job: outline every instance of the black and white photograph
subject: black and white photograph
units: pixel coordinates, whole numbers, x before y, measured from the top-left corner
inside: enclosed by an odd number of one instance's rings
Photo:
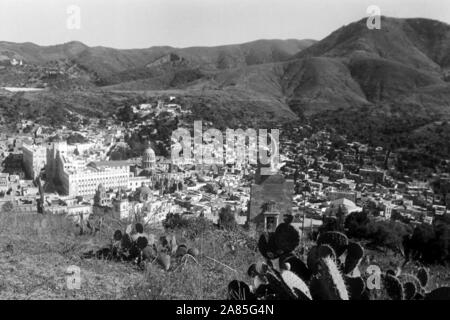
[[[309,300],[450,300],[450,0],[0,0],[0,300],[172,300],[167,314],[204,318],[247,315],[274,316],[281,313],[278,302],[307,305]]]

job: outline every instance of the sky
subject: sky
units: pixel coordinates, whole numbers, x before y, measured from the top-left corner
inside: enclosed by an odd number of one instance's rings
[[[176,47],[205,46],[239,43],[261,39],[313,39],[320,40],[339,27],[368,16],[366,10],[371,5],[378,5],[382,15],[397,17],[418,17],[436,19],[450,24],[450,0],[282,0],[0,0],[0,41],[23,42],[31,42],[41,45],[53,45],[76,40],[91,46],[104,46],[118,48],[145,48],[158,45],[167,45]]]

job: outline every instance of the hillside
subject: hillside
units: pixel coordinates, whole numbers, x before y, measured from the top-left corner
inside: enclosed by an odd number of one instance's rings
[[[102,47],[89,47],[79,42],[70,42],[65,44],[52,46],[40,46],[30,43],[17,44],[8,42],[0,42],[0,61],[13,58],[24,61],[25,63],[41,65],[56,60],[68,60],[86,70],[95,74],[99,77],[99,83],[106,84],[118,83],[124,81],[146,77],[145,68],[151,68],[173,62],[171,58],[176,57],[192,67],[201,67],[205,69],[225,69],[286,60],[296,53],[312,44],[314,40],[291,40],[260,40],[242,44],[213,47],[196,47],[184,48],[162,47],[152,47],[145,49],[134,49],[124,50]]]
[[[257,283],[249,272],[251,264],[267,262],[259,242],[246,230],[222,230],[210,223],[200,220],[185,227],[172,230],[148,228],[144,231],[156,237],[175,235],[178,244],[184,244],[189,248],[199,248],[198,254],[194,257],[188,254],[182,257],[172,254],[169,266],[164,269],[157,259],[146,260],[139,265],[130,261],[116,261],[105,258],[88,257],[84,254],[109,247],[114,230],[124,230],[130,221],[121,223],[116,220],[105,220],[104,228],[95,235],[89,233],[81,235],[73,223],[62,216],[54,215],[48,216],[0,212],[0,298],[5,300],[22,299],[51,300],[67,299],[104,300],[110,299],[117,300],[209,300],[227,299],[227,289],[230,282],[236,280],[251,284]],[[402,256],[391,250],[370,247],[364,242],[360,243],[364,246],[360,262],[356,268],[365,282],[370,273],[367,268],[374,265],[378,265],[383,273],[401,266],[404,261]],[[449,269],[442,265],[430,265],[429,269],[429,280],[424,289],[429,292],[438,287],[449,286]],[[304,255],[300,250],[311,252],[316,243],[308,239],[299,246],[297,238],[297,245],[287,258],[297,257],[303,259]],[[369,300],[380,300],[391,299],[382,286],[379,290],[369,290],[368,295]],[[68,285],[68,280],[75,278],[74,267],[80,270],[80,288],[71,289]],[[402,274],[415,274],[419,264],[411,262],[401,267]],[[289,260],[295,271],[299,268]],[[353,300],[359,300],[357,296],[349,296]],[[267,296],[268,301],[275,298]]]
[[[92,107],[100,96],[114,95],[157,96],[177,95],[188,106],[195,109],[194,116],[215,122],[220,128],[225,125],[264,126],[292,120],[309,119],[321,126],[333,126],[351,137],[394,148],[399,146],[399,135],[406,137],[413,133],[421,141],[425,139],[427,130],[419,129],[437,121],[450,120],[450,25],[441,22],[425,19],[403,19],[383,17],[381,30],[369,30],[364,19],[343,26],[320,41],[306,40],[262,40],[241,44],[212,47],[192,47],[188,48],[154,47],[143,49],[120,50],[101,47],[88,47],[77,41],[45,48],[29,43],[19,44],[0,42],[0,59],[24,59],[25,63],[31,63],[37,71],[21,73],[16,67],[6,66],[0,78],[4,85],[13,82],[28,85],[42,85],[53,90],[28,96],[60,98],[66,107],[84,111],[75,95],[82,95],[85,102]],[[47,66],[56,67],[59,72],[48,80]],[[407,144],[414,145],[412,141],[407,139]]]

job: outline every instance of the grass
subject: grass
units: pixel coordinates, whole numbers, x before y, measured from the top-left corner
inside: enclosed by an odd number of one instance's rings
[[[96,248],[107,242],[105,235],[101,234],[94,238],[90,236],[75,236],[76,231],[70,222],[59,216],[23,215],[18,215],[17,219],[11,214],[1,213],[0,220],[0,299],[104,299],[119,298],[123,291],[140,278],[140,274],[132,265],[113,263],[96,259],[84,260],[80,258],[81,253],[90,248]],[[78,266],[81,271],[81,290],[69,290],[66,283],[68,277],[67,268],[73,265]]]
[[[80,236],[71,222],[60,216],[45,216],[34,214],[26,214],[0,213],[0,299],[128,299],[149,299],[153,300],[168,299],[188,300],[193,299],[226,299],[228,282],[235,279],[251,284],[252,280],[246,275],[249,265],[263,259],[257,250],[256,242],[243,232],[231,232],[205,227],[203,231],[193,235],[181,230],[174,232],[179,244],[184,243],[189,248],[198,248],[201,254],[194,258],[186,257],[182,260],[173,258],[169,270],[165,272],[156,261],[145,263],[144,271],[131,263],[79,258],[81,254],[89,250],[94,250],[108,244],[115,229],[120,228],[125,231],[125,225],[114,221],[108,221],[106,227],[95,236],[89,235]],[[363,260],[360,269],[364,277],[368,265],[377,264],[383,271],[394,269],[403,263],[402,258],[390,252],[384,253],[366,249],[366,255],[371,257],[370,261]],[[427,289],[431,290],[439,286],[450,285],[450,270],[444,266],[430,266],[431,281]],[[67,286],[68,266],[78,266],[81,271],[81,289],[70,290]],[[157,238],[162,235],[168,235],[163,229],[154,228],[147,230]],[[373,297],[379,299],[388,298],[383,291],[373,292]],[[408,263],[402,272],[414,272],[416,265]],[[306,241],[305,248],[311,247],[314,243]]]
[[[225,299],[228,282],[234,279],[250,281],[247,277],[246,272],[249,265],[259,258],[254,242],[253,249],[247,248],[245,237],[230,234],[219,230],[207,230],[197,238],[183,240],[188,248],[197,247],[201,253],[196,259],[187,259],[173,263],[167,273],[156,262],[147,263],[144,271],[130,263],[123,263],[94,259],[80,259],[82,253],[108,244],[117,225],[111,224],[96,236],[88,235],[79,236],[72,223],[61,216],[45,216],[34,214],[18,214],[16,219],[13,213],[0,213],[0,299],[157,299]],[[81,289],[69,290],[66,283],[68,277],[67,268],[73,265],[81,269]],[[158,229],[150,230],[157,238],[165,232]],[[227,243],[237,243],[235,252],[228,249]],[[180,230],[177,235],[177,239],[184,238]]]
[[[247,268],[253,263],[261,259],[254,243],[251,239],[246,239],[245,235],[218,230],[207,230],[197,238],[182,241],[190,248],[198,248],[201,254],[194,258],[187,256],[180,260],[172,259],[172,264],[168,272],[164,271],[157,263],[146,263],[143,279],[127,292],[126,299],[177,299],[181,300],[202,299],[225,299],[227,295],[227,287],[230,281],[237,279],[250,283],[251,279],[247,275]],[[183,238],[180,231],[176,233],[177,239]],[[235,244],[235,250],[230,249],[229,244]]]

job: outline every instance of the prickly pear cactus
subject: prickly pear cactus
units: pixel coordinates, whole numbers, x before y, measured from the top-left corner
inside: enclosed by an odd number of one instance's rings
[[[348,245],[348,239],[346,235],[340,232],[334,231],[330,231],[319,235],[319,237],[317,240],[317,245],[322,245],[326,244],[331,246],[335,252],[337,257],[341,256],[345,251]]]
[[[366,285],[364,280],[361,276],[357,277],[344,276],[344,280],[348,291],[350,300],[362,300],[365,298],[364,293],[366,289]]]
[[[390,274],[384,274],[382,277],[383,283],[387,293],[389,297],[393,300],[404,300],[404,291],[403,286],[399,279],[396,277]]]
[[[417,289],[415,284],[411,282],[407,282],[403,284],[404,299],[407,300],[412,300],[415,296],[417,292]]]
[[[171,259],[170,255],[167,254],[163,252],[159,252],[161,253],[158,253],[157,260],[158,262],[166,271],[169,270],[171,263]]]
[[[258,248],[261,254],[267,259],[274,259],[280,257],[283,252],[283,251],[278,249],[275,243],[275,240],[274,233],[263,233],[260,237],[258,243]]]
[[[307,282],[310,280],[311,276],[311,272],[302,260],[295,256],[292,255],[280,261],[281,267],[282,269],[287,270],[288,270],[294,273],[304,281]]]
[[[186,253],[187,255],[188,250],[186,246],[187,245],[182,244],[178,246],[175,252],[175,256],[178,257],[183,257]]]
[[[429,279],[430,278],[428,269],[422,267],[418,270],[416,275],[419,281],[422,288],[425,289],[427,286]]]
[[[414,285],[416,294],[417,293],[423,293],[424,290],[423,290],[419,280],[415,275],[407,273],[402,273],[397,277],[401,282],[403,285],[404,287],[406,283],[411,283]],[[411,300],[413,298],[412,296]],[[406,300],[406,295],[405,298]]]
[[[312,279],[310,288],[313,299],[322,300],[349,300],[348,290],[347,289],[343,277],[338,268],[333,257],[328,256],[320,259],[319,269],[319,273]]]
[[[396,276],[396,272],[393,270],[392,269],[388,269],[386,272],[386,274],[391,275],[395,277]]]
[[[319,262],[320,264],[320,259],[328,256],[333,258],[334,260],[336,257],[336,255],[332,247],[328,245],[322,245],[318,246],[313,246],[308,253],[307,260],[307,265],[312,274],[316,274],[318,270]]]
[[[353,242],[349,242],[347,247],[345,260],[343,270],[344,274],[348,274],[352,272],[360,263],[361,262],[364,255],[364,250],[362,246],[358,243]]]
[[[289,287],[293,294],[294,294],[301,300],[311,300],[312,298],[308,287],[306,283],[299,277],[294,273],[290,271],[284,269],[281,273],[282,280],[283,280],[285,284]]]
[[[286,300],[298,299],[298,297],[286,284],[283,280],[280,273],[277,271],[273,269],[266,273],[266,276],[268,281],[268,285],[271,291],[274,292],[277,299]]]
[[[287,223],[281,223],[276,229],[274,235],[274,242],[277,249],[283,253],[288,253],[293,251],[299,244],[300,239],[299,234],[296,228],[294,228],[291,224]]]
[[[256,264],[254,263],[252,264],[251,264],[247,271],[247,275],[252,278],[256,277],[258,274],[256,267]]]

